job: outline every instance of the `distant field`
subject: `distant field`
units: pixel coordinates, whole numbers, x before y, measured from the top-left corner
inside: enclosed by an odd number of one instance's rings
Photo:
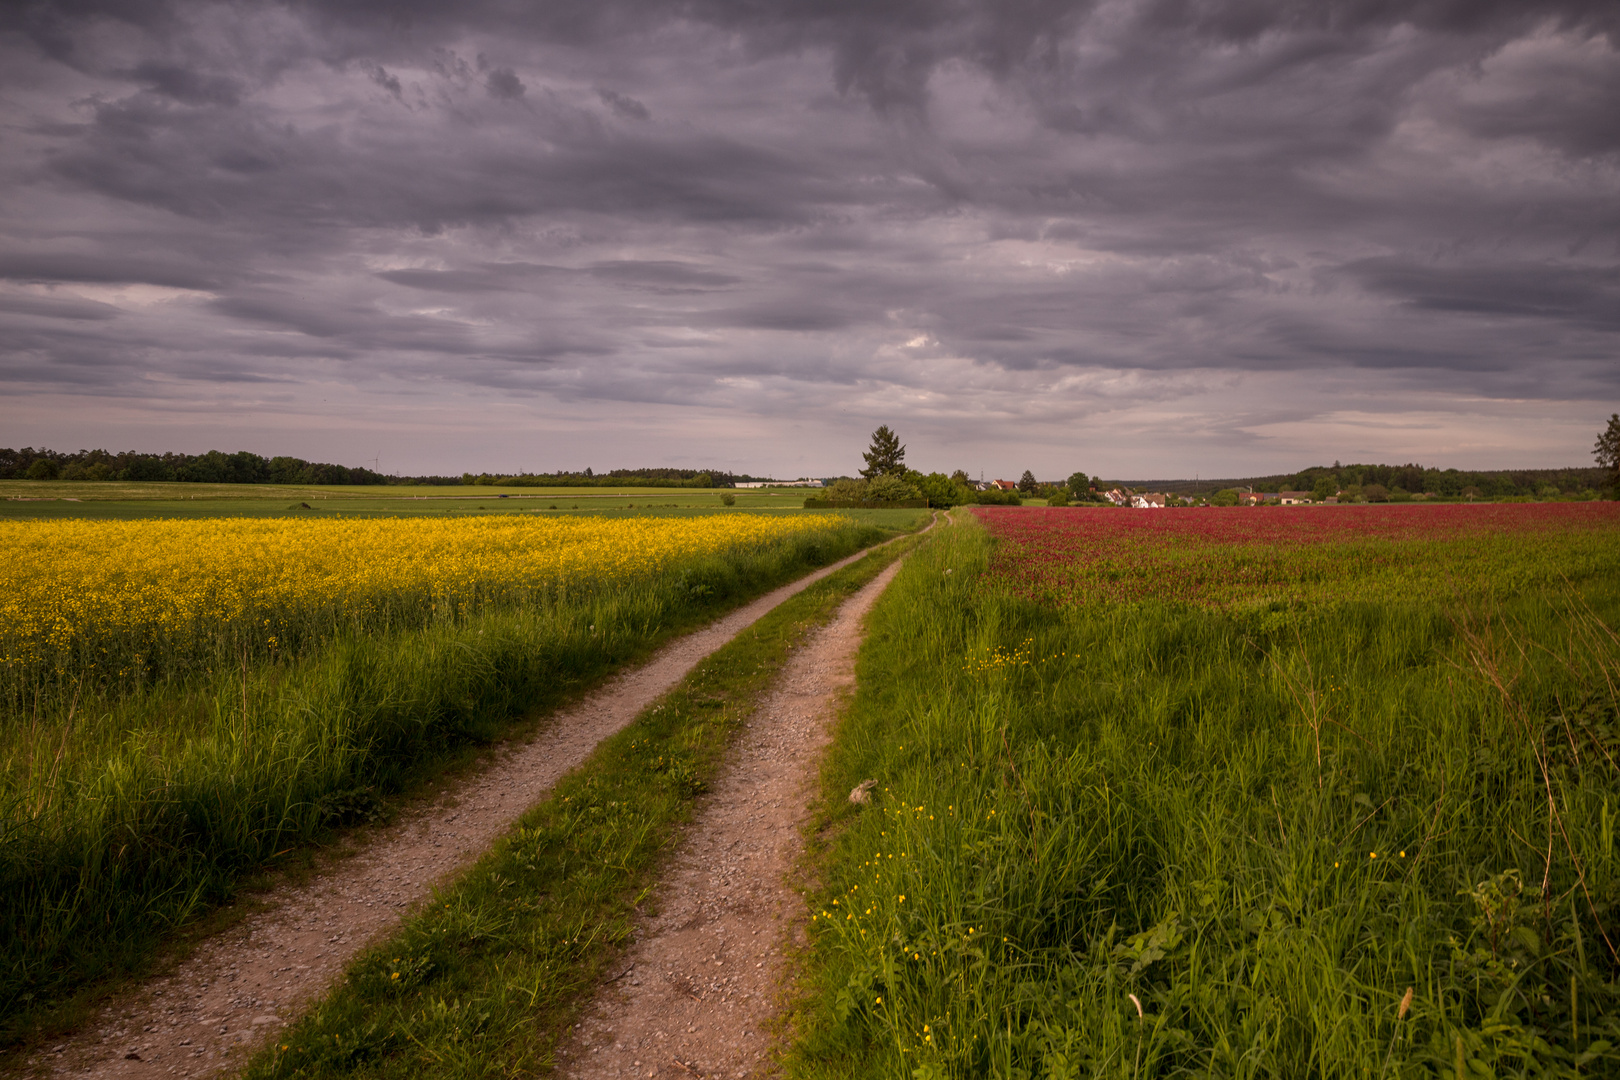
[[[619,487],[605,488],[546,488],[462,486],[345,486],[313,487],[229,484],[0,481],[0,518],[124,518],[310,514],[458,514],[554,511],[562,513],[619,509],[722,509],[721,493],[734,495],[736,509],[801,509],[807,491],[803,489],[753,490]]]
[[[832,1077],[1614,1077],[1620,1068],[1620,503],[1081,514],[1052,509],[979,509],[915,554],[874,611],[857,694],[826,777],[829,854],[812,924],[812,999],[795,1053],[795,1075]],[[877,779],[874,805],[857,811],[844,796],[863,779]]]

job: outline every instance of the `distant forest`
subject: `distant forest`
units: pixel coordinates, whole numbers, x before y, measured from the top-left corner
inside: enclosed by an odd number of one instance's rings
[[[1604,469],[1579,467],[1556,469],[1474,470],[1424,468],[1419,465],[1335,464],[1331,466],[1315,466],[1296,473],[1225,479],[1130,481],[1121,483],[1137,491],[1160,491],[1184,496],[1197,495],[1207,496],[1224,489],[1252,489],[1257,492],[1313,491],[1320,485],[1326,490],[1359,493],[1366,490],[1381,491],[1393,496],[1425,494],[1451,498],[1472,496],[1476,498],[1551,497],[1601,491],[1609,475]]]
[[[579,473],[521,474],[481,474],[405,476],[287,456],[268,458],[246,451],[227,453],[215,450],[202,454],[120,452],[85,450],[69,453],[26,447],[19,450],[0,447],[0,479],[87,481],[152,481],[243,484],[320,485],[414,485],[609,486],[633,483],[639,486],[712,488],[753,480],[752,476],[716,470],[658,468],[619,469],[598,475],[588,468]]]

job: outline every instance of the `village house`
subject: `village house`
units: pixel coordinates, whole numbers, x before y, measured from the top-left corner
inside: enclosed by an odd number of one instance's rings
[[[1313,500],[1310,492],[1298,491],[1283,491],[1278,494],[1279,502],[1283,505],[1310,505]]]
[[[1161,493],[1146,493],[1148,494],[1132,496],[1131,507],[1141,509],[1157,509],[1164,508],[1166,504],[1166,496]]]

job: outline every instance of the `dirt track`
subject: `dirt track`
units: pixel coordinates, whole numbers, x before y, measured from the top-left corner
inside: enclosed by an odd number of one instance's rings
[[[740,1077],[774,1070],[768,1026],[773,1017],[792,946],[803,937],[802,903],[786,882],[802,847],[800,833],[815,793],[816,762],[829,739],[840,698],[854,685],[854,663],[865,615],[898,570],[896,562],[845,603],[836,618],[796,651],[739,741],[725,772],[654,893],[660,915],[645,922],[626,958],[627,973],[603,989],[572,1040],[559,1049],[559,1073],[582,1080],[616,1077]]]
[[[669,645],[643,666],[623,673],[575,707],[557,716],[528,742],[500,744],[489,767],[441,794],[441,799],[403,814],[395,824],[356,835],[357,853],[309,882],[281,887],[264,898],[269,907],[203,944],[175,970],[108,1006],[76,1036],[28,1061],[32,1071],[123,1080],[214,1075],[242,1062],[333,983],[353,955],[394,928],[438,884],[474,861],[561,777],[586,759],[601,739],[621,729],[711,653],[777,605],[816,581],[863,556],[862,552],[783,587]]]

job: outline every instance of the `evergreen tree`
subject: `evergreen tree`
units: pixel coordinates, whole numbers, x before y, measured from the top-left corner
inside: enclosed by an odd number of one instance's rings
[[[904,476],[906,470],[904,465],[905,447],[901,445],[896,434],[884,425],[872,432],[870,449],[862,454],[867,466],[860,471],[862,476],[869,480],[886,475]]]
[[[1034,494],[1037,487],[1037,482],[1032,471],[1026,469],[1023,473],[1018,483],[1018,487],[1019,491],[1025,494]]]
[[[1593,454],[1599,466],[1608,472],[1608,485],[1616,494],[1620,496],[1620,414],[1611,414],[1611,418],[1606,428],[1600,435],[1595,444]]]

